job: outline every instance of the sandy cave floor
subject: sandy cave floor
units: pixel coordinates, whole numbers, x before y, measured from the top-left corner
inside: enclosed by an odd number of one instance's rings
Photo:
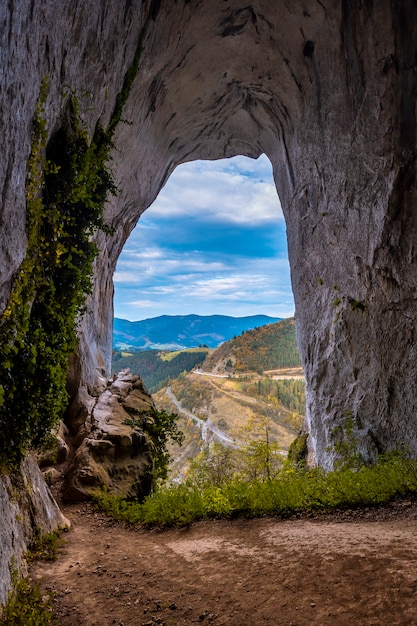
[[[54,610],[60,626],[150,626],[157,624],[168,626],[203,624],[237,626],[278,625],[298,626],[313,625],[417,625],[417,501],[399,501],[387,507],[282,521],[274,518],[226,521],[204,521],[182,529],[152,531],[116,523],[87,504],[66,506],[62,511],[72,522],[72,529],[64,535],[59,557],[55,563],[37,562],[31,568],[31,577],[40,581],[45,592],[55,591]]]

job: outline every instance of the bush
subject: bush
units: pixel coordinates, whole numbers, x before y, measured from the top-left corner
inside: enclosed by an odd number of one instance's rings
[[[142,504],[125,502],[116,497],[103,493],[96,497],[97,504],[116,519],[152,526],[185,525],[202,518],[270,515],[286,517],[299,513],[324,510],[329,511],[337,508],[379,505],[388,502],[396,497],[417,493],[417,461],[392,455],[382,458],[377,466],[363,466],[359,470],[343,469],[332,472],[325,472],[320,468],[308,470],[287,464],[275,479],[249,482],[231,478],[218,485],[188,481],[184,484],[162,487],[157,492],[146,498]]]
[[[57,626],[58,622],[54,618],[52,612],[52,605],[53,597],[43,595],[38,585],[31,584],[29,580],[25,578],[18,580],[17,574],[13,574],[13,589],[4,608],[0,623],[6,626]]]

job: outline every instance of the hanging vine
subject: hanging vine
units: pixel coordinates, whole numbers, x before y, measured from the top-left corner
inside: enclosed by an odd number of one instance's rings
[[[79,114],[77,97],[71,95],[66,105],[60,130],[48,141],[45,106],[48,93],[48,79],[43,80],[34,112],[31,151],[27,165],[26,195],[27,211],[27,253],[15,277],[8,304],[0,319],[0,465],[17,463],[28,449],[41,447],[48,439],[51,430],[63,415],[68,401],[66,386],[69,358],[77,346],[77,321],[85,306],[86,297],[91,291],[93,264],[98,252],[93,236],[99,229],[109,232],[102,218],[106,200],[117,191],[109,166],[114,134],[139,66],[142,44],[140,40],[132,63],[127,72],[107,129],[98,122],[91,141]]]

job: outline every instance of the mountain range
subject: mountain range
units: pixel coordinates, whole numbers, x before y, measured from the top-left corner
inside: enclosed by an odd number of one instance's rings
[[[140,321],[131,321],[115,318],[113,329],[113,346],[115,350],[146,350],[150,349],[169,350],[177,350],[196,347],[204,345],[210,348],[216,348],[224,342],[249,330],[282,320],[265,315],[257,315],[242,317],[235,317],[219,315],[201,316],[193,315],[175,316],[165,315]]]

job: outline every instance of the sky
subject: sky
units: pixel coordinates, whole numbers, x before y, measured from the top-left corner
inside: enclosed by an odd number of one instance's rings
[[[115,317],[134,321],[165,315],[209,315],[218,314],[238,317],[259,314],[285,318],[294,315],[294,305],[290,281],[285,224],[272,176],[272,167],[266,156],[262,155],[256,160],[241,156],[215,161],[196,161],[178,166],[154,202],[141,217],[120,255],[114,278],[115,288]]]

